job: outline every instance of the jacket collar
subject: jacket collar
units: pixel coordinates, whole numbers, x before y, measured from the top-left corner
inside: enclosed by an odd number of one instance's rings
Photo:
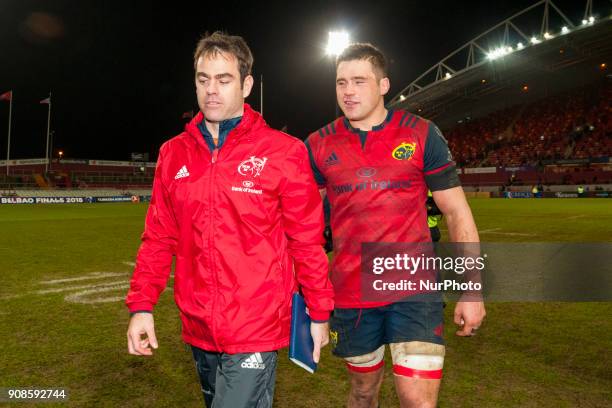
[[[227,133],[225,143],[232,141],[238,141],[246,136],[249,137],[252,133],[254,131],[265,125],[265,122],[260,114],[252,109],[249,104],[245,103],[243,116],[233,129],[232,129]],[[201,146],[210,151],[208,145],[199,128],[204,119],[204,114],[200,111],[185,127],[185,131]],[[226,122],[232,121],[231,119]]]
[[[222,147],[225,141],[228,134],[232,130],[241,122],[242,116],[237,117],[225,120],[220,123],[219,126],[218,140],[216,146],[212,135],[207,128],[205,120],[202,120],[197,126],[206,142],[211,152],[216,149]]]

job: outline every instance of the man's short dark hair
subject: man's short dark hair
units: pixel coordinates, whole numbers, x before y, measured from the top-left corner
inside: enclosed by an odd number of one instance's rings
[[[336,59],[336,68],[342,62],[357,60],[366,60],[371,63],[375,71],[375,73],[380,75],[379,79],[386,77],[388,68],[386,59],[383,53],[375,46],[369,43],[353,43],[346,48]]]
[[[205,34],[198,42],[194,55],[194,69],[197,69],[197,61],[202,56],[214,56],[220,53],[227,53],[232,55],[237,59],[240,73],[240,82],[242,84],[246,76],[250,75],[254,59],[252,53],[243,37],[230,35],[217,31],[211,34]]]

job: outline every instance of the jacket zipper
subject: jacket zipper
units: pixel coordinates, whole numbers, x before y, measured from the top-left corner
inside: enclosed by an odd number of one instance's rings
[[[214,281],[214,290],[213,301],[211,309],[212,317],[212,323],[211,332],[215,346],[218,350],[222,350],[220,346],[222,343],[219,342],[216,334],[215,320],[214,316],[216,315],[215,310],[218,302],[219,284],[218,271],[215,264],[213,239],[214,229],[214,201],[213,203],[215,185],[214,180],[216,172],[216,164],[219,158],[219,147],[213,150],[211,157],[211,160],[209,184],[209,212],[210,216],[209,239],[209,258],[211,262],[211,270],[213,271]],[[233,143],[229,143],[226,138],[225,150],[229,152],[230,146],[233,146]]]
[[[210,218],[209,233],[209,256],[212,273],[213,271],[214,283],[214,290],[213,301],[211,311],[211,332],[213,340],[217,349],[221,349],[217,338],[215,324],[216,320],[214,317],[216,316],[215,309],[218,299],[219,285],[217,272],[214,259],[214,248],[213,244],[214,222],[214,195],[213,191],[215,172],[219,149],[215,148],[212,153],[211,160],[211,171],[209,179],[209,214]]]

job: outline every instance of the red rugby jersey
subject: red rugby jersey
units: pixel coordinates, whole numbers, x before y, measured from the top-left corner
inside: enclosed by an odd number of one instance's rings
[[[331,208],[331,223],[334,245],[334,257],[331,277],[335,292],[335,306],[342,308],[377,307],[389,302],[366,302],[361,299],[360,278],[361,244],[367,242],[431,242],[425,205],[428,190],[435,191],[447,189],[460,185],[455,165],[445,139],[438,128],[431,122],[403,110],[389,110],[385,121],[368,132],[353,128],[347,119],[342,117],[311,134],[306,141],[314,174],[319,186],[326,189]]]

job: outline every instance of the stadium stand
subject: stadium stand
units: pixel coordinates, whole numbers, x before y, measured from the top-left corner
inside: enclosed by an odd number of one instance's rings
[[[543,1],[529,7],[483,32],[449,54],[400,90],[388,103],[388,107],[408,110],[433,121],[443,130],[458,166],[459,176],[467,192],[495,192],[498,196],[508,192],[551,192],[550,196],[565,197],[574,196],[579,186],[597,197],[610,197],[612,189],[612,77],[609,64],[612,54],[612,18],[591,15],[592,2],[587,2],[583,19],[573,22],[561,9],[549,7],[551,3]]]
[[[54,160],[49,167],[49,171],[45,173],[44,159],[32,159],[28,160],[15,160],[10,167],[9,175],[4,174],[0,175],[0,190],[47,190],[52,189],[69,190],[73,189],[82,190],[100,189],[121,191],[136,190],[151,190],[155,163],[139,163],[87,160]]]
[[[603,157],[612,155],[612,89],[608,86],[598,91],[592,87],[546,98],[526,106],[517,106],[487,115],[472,122],[462,123],[447,132],[449,143],[459,165],[467,167],[490,166],[538,166],[543,162],[563,159],[594,158]]]

